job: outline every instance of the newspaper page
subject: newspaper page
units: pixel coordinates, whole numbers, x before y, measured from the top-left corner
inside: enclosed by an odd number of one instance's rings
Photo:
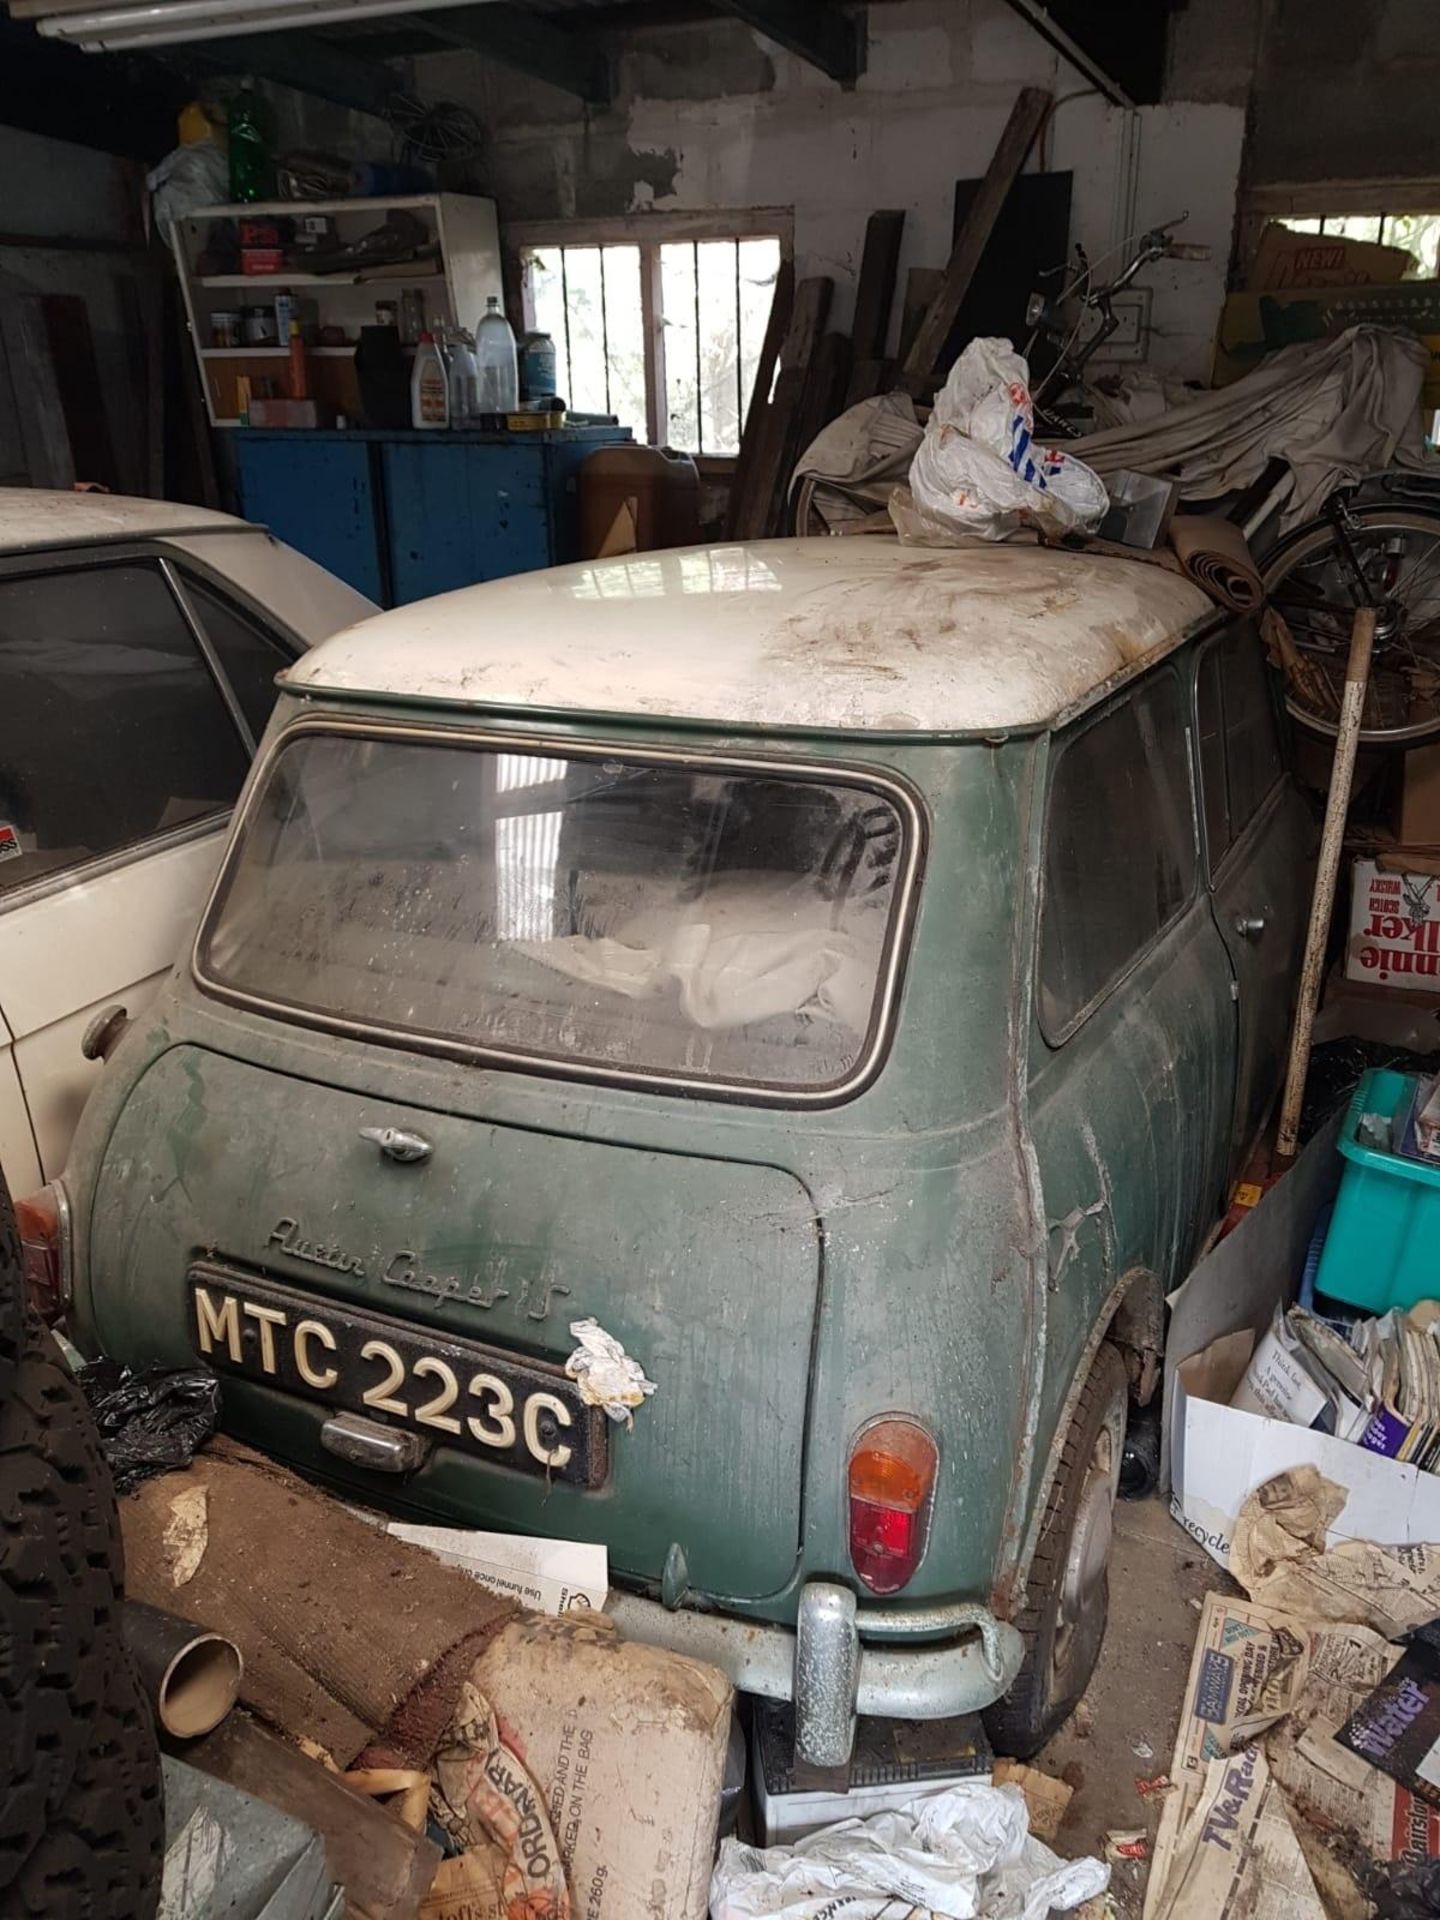
[[[1325,1920],[1325,1913],[1281,1795],[1259,1746],[1250,1746],[1241,1753],[1209,1761],[1190,1814],[1178,1836],[1155,1910],[1158,1920]]]
[[[388,1521],[385,1530],[408,1543],[427,1549],[445,1563],[459,1568],[491,1590],[509,1596],[531,1609],[555,1615],[578,1609],[603,1610],[608,1594],[608,1557],[605,1545],[559,1539],[543,1539],[474,1530]]]
[[[1205,1598],[1188,1676],[1170,1774],[1174,1787],[1163,1808],[1153,1851],[1144,1912],[1146,1920],[1154,1920],[1181,1832],[1197,1804],[1211,1763],[1239,1752],[1291,1711],[1300,1698],[1308,1675],[1314,1636],[1275,1609],[1212,1593]]]
[[[1346,1506],[1347,1490],[1322,1477],[1312,1465],[1274,1476],[1248,1497],[1237,1518],[1231,1545],[1231,1572],[1256,1600],[1306,1623],[1360,1622],[1393,1639],[1440,1616],[1440,1546],[1422,1543],[1388,1546],[1352,1539],[1325,1551],[1325,1532]]]

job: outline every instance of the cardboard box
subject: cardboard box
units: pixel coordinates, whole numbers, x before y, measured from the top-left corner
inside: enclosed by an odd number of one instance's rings
[[[1392,284],[1401,281],[1414,263],[1406,249],[1351,239],[1338,234],[1326,235],[1298,232],[1278,222],[1270,222],[1263,231],[1247,285],[1251,291],[1275,291],[1295,288],[1346,287]]]
[[[1326,1539],[1329,1546],[1350,1538],[1399,1545],[1440,1540],[1440,1478],[1332,1436],[1233,1408],[1227,1403],[1248,1362],[1249,1337],[1240,1332],[1223,1337],[1227,1345],[1191,1357],[1177,1368],[1171,1415],[1171,1514],[1220,1566],[1228,1567],[1231,1538],[1241,1506],[1252,1491],[1279,1472],[1309,1463],[1349,1491],[1349,1499]]]
[[[1413,749],[1405,755],[1399,825],[1400,846],[1407,848],[1440,848],[1440,744]]]
[[[1440,981],[1440,878],[1433,872],[1403,870],[1371,859],[1356,859],[1353,869],[1350,919],[1345,958],[1345,978],[1368,985],[1407,990],[1434,988]]]
[[[1430,365],[1422,392],[1421,406],[1440,410],[1440,281],[1411,281],[1385,287],[1341,287],[1238,292],[1228,296],[1222,309],[1212,373],[1214,386],[1225,386],[1252,371],[1267,354],[1286,346],[1334,337],[1361,322],[1410,330],[1422,340],[1430,353]]]
[[[1234,1408],[1228,1404],[1277,1305],[1294,1299],[1316,1220],[1336,1192],[1342,1161],[1336,1145],[1344,1116],[1343,1108],[1305,1145],[1294,1166],[1199,1264],[1170,1298],[1162,1477],[1170,1486],[1172,1516],[1221,1567],[1228,1567],[1231,1538],[1240,1508],[1253,1490],[1276,1474],[1309,1463],[1351,1495],[1329,1536],[1330,1545],[1351,1537],[1393,1545],[1440,1540],[1440,1478],[1324,1434]]]

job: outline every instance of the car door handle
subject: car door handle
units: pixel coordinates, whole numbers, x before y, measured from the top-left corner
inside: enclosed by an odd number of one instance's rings
[[[405,1164],[428,1160],[432,1152],[432,1144],[420,1133],[392,1127],[364,1127],[359,1130],[359,1137],[376,1145],[384,1157],[398,1163]]]
[[[1234,931],[1241,937],[1248,940],[1256,940],[1264,933],[1267,923],[1264,915],[1238,915],[1234,922]]]

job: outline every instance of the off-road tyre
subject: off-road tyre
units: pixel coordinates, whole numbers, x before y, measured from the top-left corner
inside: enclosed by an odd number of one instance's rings
[[[1105,1343],[1099,1349],[1075,1407],[1048,1501],[1020,1612],[1013,1620],[1025,1643],[1025,1658],[1011,1690],[984,1713],[986,1731],[996,1753],[1022,1759],[1032,1757],[1070,1716],[1088,1684],[1100,1652],[1108,1611],[1108,1578],[1103,1572],[1083,1618],[1071,1630],[1065,1657],[1056,1669],[1057,1637],[1062,1625],[1060,1596],[1082,1497],[1101,1437],[1108,1432],[1116,1449],[1114,1468],[1117,1479],[1128,1404],[1128,1375],[1118,1349]]]
[[[8,1291],[0,1306],[0,1355],[13,1361],[0,1392],[0,1920],[149,1920],[157,1907],[164,1837],[159,1756],[153,1719],[120,1634],[119,1600],[124,1563],[112,1488],[86,1404],[49,1333],[17,1301],[18,1259],[7,1201],[0,1219],[0,1272]],[[11,1351],[5,1338],[17,1317],[22,1331]]]

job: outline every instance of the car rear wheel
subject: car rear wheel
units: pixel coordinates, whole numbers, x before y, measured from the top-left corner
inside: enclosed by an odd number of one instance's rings
[[[1128,1377],[1119,1351],[1107,1344],[1100,1347],[1077,1404],[1051,1490],[1021,1609],[1014,1622],[1025,1640],[1025,1659],[1010,1692],[985,1713],[987,1732],[996,1752],[1023,1759],[1032,1756],[1070,1715],[1091,1678],[1103,1642],[1108,1606],[1108,1566],[1128,1407]]]
[[[164,1837],[159,1756],[153,1719],[120,1636],[121,1544],[111,1485],[87,1407],[51,1336],[24,1306],[14,1219],[0,1179],[0,1914],[62,1920],[148,1920],[157,1908]]]

